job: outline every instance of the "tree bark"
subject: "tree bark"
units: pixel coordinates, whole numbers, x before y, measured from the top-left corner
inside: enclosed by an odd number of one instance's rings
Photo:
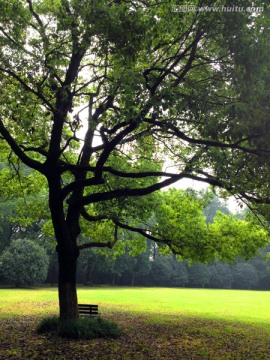
[[[70,217],[72,221],[68,222],[66,219],[63,203],[61,196],[61,171],[58,163],[53,157],[46,162],[46,174],[49,186],[49,205],[51,213],[55,236],[57,243],[58,262],[59,266],[58,289],[60,316],[60,322],[63,323],[69,320],[76,319],[78,318],[78,304],[76,286],[77,263],[77,259],[79,255],[79,250],[76,243],[76,239],[79,233],[78,216],[74,216]],[[79,209],[75,210],[79,213]]]
[[[58,249],[59,271],[58,292],[59,296],[60,318],[60,322],[65,322],[69,320],[76,319],[78,318],[78,303],[76,285],[76,275],[78,252],[75,248],[70,254],[67,254],[67,251],[62,251]]]

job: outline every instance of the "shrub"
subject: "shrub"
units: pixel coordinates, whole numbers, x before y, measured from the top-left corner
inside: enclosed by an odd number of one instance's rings
[[[37,333],[43,333],[57,331],[60,336],[65,338],[74,339],[83,339],[87,340],[97,338],[105,338],[103,337],[116,338],[121,335],[121,330],[118,325],[108,320],[103,319],[99,317],[85,317],[74,320],[67,321],[66,323],[62,324],[59,323],[59,317],[49,317],[44,319],[43,319],[37,328]]]
[[[56,316],[50,316],[52,317],[47,317],[42,319],[40,323],[38,325],[36,331],[38,334],[42,334],[48,332],[57,331],[59,323],[59,318]]]

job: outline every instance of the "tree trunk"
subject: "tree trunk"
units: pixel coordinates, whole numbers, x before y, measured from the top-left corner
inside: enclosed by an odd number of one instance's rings
[[[67,320],[78,319],[78,305],[76,283],[76,274],[77,260],[78,256],[77,251],[72,251],[72,254],[67,254],[67,251],[62,251],[58,249],[59,272],[58,291],[59,296],[60,318],[60,322],[66,322]]]

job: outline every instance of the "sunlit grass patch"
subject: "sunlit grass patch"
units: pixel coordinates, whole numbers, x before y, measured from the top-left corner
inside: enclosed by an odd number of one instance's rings
[[[12,316],[17,315],[32,315],[53,314],[58,312],[58,298],[57,289],[53,288],[39,288],[37,289],[0,289],[0,317]]]

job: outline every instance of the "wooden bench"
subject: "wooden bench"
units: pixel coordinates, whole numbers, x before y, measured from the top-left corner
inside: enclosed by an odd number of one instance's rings
[[[82,304],[78,304],[79,317],[80,316],[89,316],[91,317],[95,316],[99,316],[98,307],[98,305]]]

